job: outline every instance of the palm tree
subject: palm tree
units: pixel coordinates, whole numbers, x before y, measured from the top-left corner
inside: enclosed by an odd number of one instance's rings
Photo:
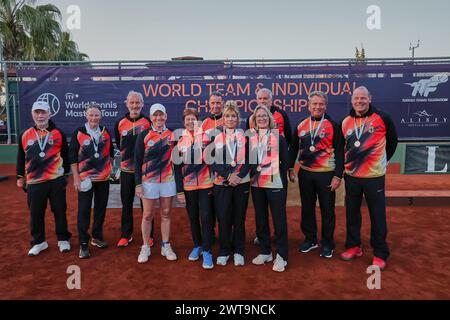
[[[70,39],[70,34],[67,32],[63,32],[62,35],[57,44],[56,55],[52,60],[61,61],[83,61],[89,57],[85,54],[78,51],[78,45],[74,41]]]
[[[35,6],[36,0],[0,0],[0,35],[3,46],[3,60],[78,60],[86,58],[88,56],[79,52],[76,44],[71,40],[68,33],[62,32],[60,23],[61,17],[61,12],[56,6],[49,4]]]

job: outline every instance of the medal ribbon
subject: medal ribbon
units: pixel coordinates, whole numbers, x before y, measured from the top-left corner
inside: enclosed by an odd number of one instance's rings
[[[361,136],[364,131],[365,125],[368,117],[366,116],[364,121],[361,127],[359,128],[357,127],[356,122],[356,118],[354,118],[354,128],[356,137],[359,142]]]
[[[235,132],[231,135],[233,135],[233,147],[229,144],[229,140],[231,140],[232,139],[228,139],[229,134],[227,132],[226,135],[225,139],[227,150],[229,151],[230,155],[234,162],[237,149],[236,137]]]
[[[258,133],[258,138],[257,155],[258,157],[257,162],[258,164],[262,164],[263,160],[264,152],[266,150],[268,143],[270,143],[269,137],[270,135],[270,130],[268,130],[266,131],[268,132],[263,135],[259,135]],[[261,138],[262,136],[262,140]]]
[[[100,141],[100,137],[102,136],[104,129],[102,131],[98,134],[100,128],[98,126],[96,130],[92,130],[86,123],[87,134],[88,133],[92,141],[93,147],[96,154],[98,154],[98,146]],[[97,134],[99,135],[97,137],[96,133]]]
[[[323,114],[319,123],[318,127],[314,130],[312,127],[312,118],[311,116],[309,124],[310,132],[311,146],[314,146],[314,142],[315,138],[316,137],[323,122],[325,113]]]
[[[50,133],[46,130],[41,130],[42,133],[43,131],[47,133],[43,142],[42,139],[39,135],[35,129],[35,133],[38,144],[41,151],[42,152],[44,152],[45,148],[46,145],[50,136]]]

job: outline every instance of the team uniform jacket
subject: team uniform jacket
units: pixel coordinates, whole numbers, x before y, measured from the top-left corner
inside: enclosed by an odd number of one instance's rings
[[[203,132],[207,135],[209,141],[214,141],[215,136],[219,134],[223,131],[223,127],[224,123],[223,114],[219,114],[221,115],[210,115],[205,118],[202,123],[202,128]]]
[[[16,172],[18,178],[23,178],[27,184],[36,184],[45,182],[56,179],[70,172],[69,160],[67,143],[65,135],[56,126],[50,119],[48,128],[44,130],[40,130],[35,127],[30,128],[19,134],[18,145],[17,165]],[[46,156],[40,157],[41,152],[36,134],[43,143],[48,135],[47,143],[43,151]]]
[[[342,133],[345,139],[345,173],[351,176],[359,178],[368,178],[379,177],[385,175],[387,163],[394,154],[398,140],[394,124],[389,116],[370,105],[367,113],[361,117],[356,116],[356,112],[352,109],[349,115],[344,118],[341,123],[341,127]],[[361,127],[367,117],[363,132],[359,140],[361,145],[357,148],[354,144],[357,139],[355,132],[355,122],[357,129]]]
[[[238,172],[238,175],[241,179],[241,184],[250,181],[250,174],[249,176],[250,166],[248,163],[248,139],[242,130],[237,129],[234,134],[228,136],[223,132],[217,136],[214,141],[214,148],[213,155],[215,160],[213,165],[211,167],[214,173],[214,184],[219,185],[223,185],[233,173]],[[232,159],[231,155],[226,146],[226,142],[227,136],[237,145],[234,159]],[[233,167],[230,160],[235,160],[237,166]]]
[[[175,151],[178,153],[179,159],[183,163],[175,165],[175,175],[177,186],[177,192],[205,189],[213,187],[213,182],[211,173],[209,167],[205,162],[205,148],[208,143],[209,142],[201,129],[200,128],[192,134],[189,130],[184,130],[182,135],[178,141]]]
[[[98,143],[98,148],[99,158],[94,158],[95,151],[93,142],[90,135],[87,132],[85,126],[83,126],[75,130],[72,136],[69,151],[71,164],[78,164],[78,169],[81,181],[89,177],[93,182],[98,181],[104,181],[109,180],[112,170],[111,158],[114,158],[114,149],[111,136],[107,129],[101,125],[99,128],[101,132]]]
[[[317,172],[329,172],[334,171],[334,176],[342,179],[343,171],[343,142],[341,132],[339,127],[326,113],[321,126],[314,139],[314,151],[310,151],[311,143],[310,122],[313,129],[318,127],[321,119],[315,119],[311,117],[306,118],[299,123],[293,136],[290,151],[290,168],[294,167],[296,161],[299,161],[301,168],[308,171]]]
[[[136,142],[137,136],[143,131],[150,128],[150,121],[146,116],[141,115],[134,119],[130,118],[129,113],[127,113],[123,118],[116,123],[115,128],[115,138],[116,144],[120,152],[121,156],[121,160],[120,167],[121,171],[132,173],[135,171],[134,158],[134,150]]]
[[[280,189],[287,186],[286,175],[289,162],[288,148],[284,137],[280,135],[271,133],[268,137],[261,137],[258,132],[252,129],[249,140],[250,146],[249,145],[250,163],[252,163],[251,178],[251,186],[254,187]],[[262,152],[262,159],[259,158]]]
[[[292,134],[290,122],[287,114],[283,109],[273,106],[270,107],[270,112],[271,112],[274,119],[275,125],[281,135],[285,138],[288,145],[289,146],[291,142],[291,136]],[[253,125],[251,119],[253,115],[251,115],[247,120],[247,125],[246,129],[253,129]]]
[[[172,132],[171,130],[166,129],[161,132],[157,132],[150,128],[140,133],[136,140],[135,155],[135,161],[136,165],[135,170],[136,187],[140,185],[144,182],[155,183],[165,183],[174,181],[174,174],[173,165],[171,157],[172,151],[175,145]]]

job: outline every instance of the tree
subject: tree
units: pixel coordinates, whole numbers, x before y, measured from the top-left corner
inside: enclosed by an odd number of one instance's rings
[[[76,43],[70,39],[70,34],[61,30],[61,12],[56,6],[49,4],[35,6],[36,0],[0,0],[0,35],[3,45],[3,56],[4,60],[46,60],[50,61],[55,60],[84,60],[88,55],[79,52]]]

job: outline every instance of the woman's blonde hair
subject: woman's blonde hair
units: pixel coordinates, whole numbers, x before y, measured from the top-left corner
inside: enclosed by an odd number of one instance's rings
[[[237,115],[238,121],[238,126],[240,122],[240,114],[239,109],[237,106],[236,102],[233,100],[227,100],[224,106],[223,113],[224,116],[227,112],[233,112]]]
[[[250,120],[253,126],[253,128],[258,129],[257,123],[256,120],[256,115],[257,111],[262,109],[263,110],[266,112],[269,117],[269,129],[274,129],[275,127],[275,122],[272,114],[268,108],[264,105],[260,104],[262,105],[258,105],[254,110]]]

